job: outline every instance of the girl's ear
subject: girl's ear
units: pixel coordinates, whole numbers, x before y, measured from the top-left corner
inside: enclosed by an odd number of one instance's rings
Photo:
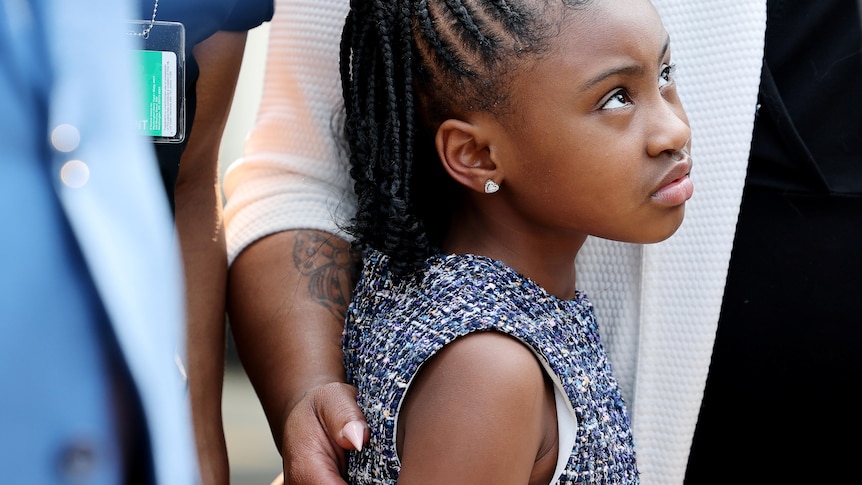
[[[447,119],[438,128],[435,139],[438,155],[447,173],[457,182],[464,186],[479,192],[486,192],[486,183],[490,180],[499,185],[502,181],[502,171],[492,156],[489,145],[481,124],[455,119]]]

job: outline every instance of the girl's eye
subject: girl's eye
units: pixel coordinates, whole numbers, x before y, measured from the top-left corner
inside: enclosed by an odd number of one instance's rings
[[[660,73],[659,82],[659,88],[663,87],[673,82],[673,74],[677,68],[675,64],[663,65]]]
[[[610,97],[601,105],[601,109],[615,109],[625,107],[631,103],[631,99],[628,94],[624,89],[619,89],[610,95]]]

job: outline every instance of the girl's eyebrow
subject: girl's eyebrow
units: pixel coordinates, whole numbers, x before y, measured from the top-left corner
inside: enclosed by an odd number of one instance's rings
[[[609,77],[616,75],[632,75],[641,74],[644,70],[642,65],[638,64],[631,64],[622,66],[614,67],[604,71],[586,81],[582,87],[583,90],[587,90]],[[666,36],[665,41],[658,57],[658,62],[660,62],[665,56],[669,47],[670,41],[670,37]]]

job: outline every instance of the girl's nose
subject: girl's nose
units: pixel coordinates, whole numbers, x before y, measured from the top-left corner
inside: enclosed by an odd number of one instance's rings
[[[662,98],[657,102],[658,108],[652,113],[651,122],[652,126],[648,144],[649,155],[655,157],[667,152],[674,154],[683,150],[689,142],[691,137],[691,129],[686,115],[681,103],[678,99],[668,99]]]

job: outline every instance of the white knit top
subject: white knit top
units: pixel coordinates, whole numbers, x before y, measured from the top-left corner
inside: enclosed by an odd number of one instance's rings
[[[338,66],[338,53],[341,30],[348,8],[348,0],[278,0],[271,24],[263,91],[256,121],[244,145],[243,156],[229,167],[224,176],[224,190],[227,202],[224,210],[228,256],[230,264],[247,245],[264,236],[288,229],[317,229],[348,237],[339,229],[355,212],[355,198],[347,168],[348,161],[333,135],[340,125],[337,117],[343,104]]]

